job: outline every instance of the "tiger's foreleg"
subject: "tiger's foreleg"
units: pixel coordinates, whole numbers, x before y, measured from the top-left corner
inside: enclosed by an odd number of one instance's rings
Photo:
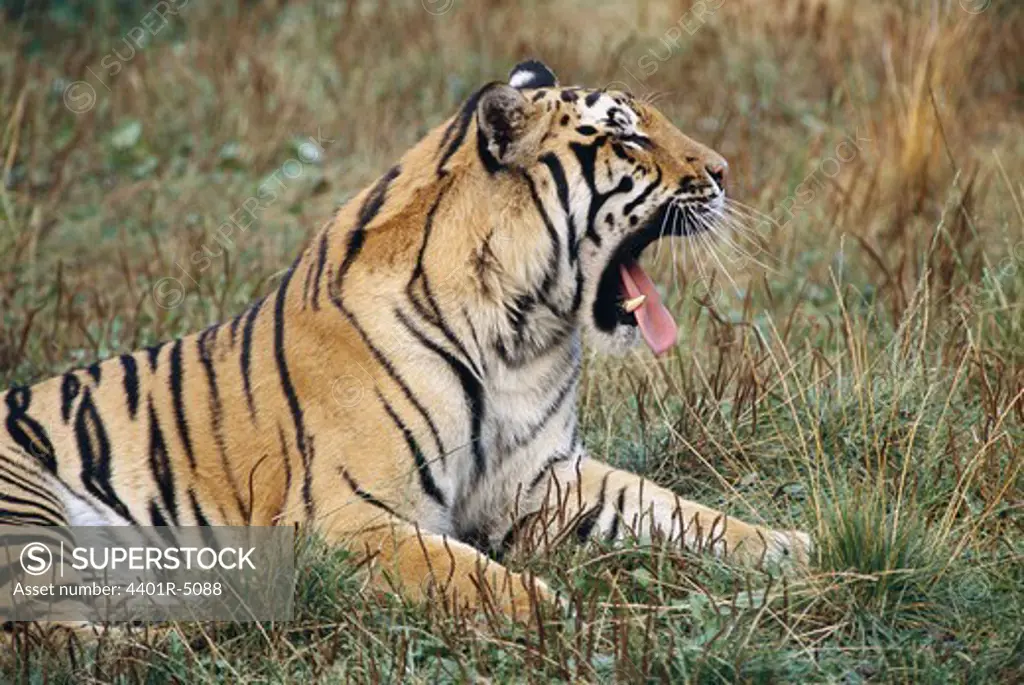
[[[442,535],[425,531],[395,515],[376,516],[378,521],[353,532],[342,527],[327,528],[328,541],[339,542],[368,560],[371,587],[384,592],[393,591],[414,602],[442,601],[449,610],[478,609],[499,613],[518,621],[529,622],[533,616],[536,602],[555,602],[555,593],[542,581],[527,573],[514,572],[469,545]]]
[[[547,485],[547,494],[542,517],[548,527],[560,527],[563,534],[574,533],[579,540],[599,537],[610,541],[630,537],[646,542],[658,536],[692,550],[708,552],[747,564],[788,561],[798,564],[805,564],[810,547],[810,537],[800,531],[780,531],[747,523],[695,502],[682,499],[669,490],[632,473],[614,468],[598,461],[585,457],[551,473]]]

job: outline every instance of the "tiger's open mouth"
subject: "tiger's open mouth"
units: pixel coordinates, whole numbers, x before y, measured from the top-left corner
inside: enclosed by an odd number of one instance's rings
[[[675,345],[679,329],[671,313],[664,304],[654,283],[638,262],[643,250],[662,237],[689,235],[696,231],[693,222],[685,219],[685,210],[674,209],[670,200],[662,205],[645,223],[642,227],[622,240],[603,271],[598,287],[593,309],[594,320],[598,328],[610,333],[619,325],[637,326],[646,343],[656,355],[661,355]],[[670,211],[681,211],[684,217],[667,217]]]

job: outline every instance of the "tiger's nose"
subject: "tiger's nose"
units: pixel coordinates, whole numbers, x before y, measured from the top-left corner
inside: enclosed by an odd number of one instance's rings
[[[724,191],[725,180],[728,173],[728,163],[723,159],[720,158],[705,165],[705,169],[711,178],[715,183],[719,189]]]

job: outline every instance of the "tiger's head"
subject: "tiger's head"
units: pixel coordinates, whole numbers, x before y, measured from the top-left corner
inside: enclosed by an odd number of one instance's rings
[[[550,236],[537,233],[549,260],[535,268],[553,280],[553,271],[575,273],[569,287],[573,324],[581,328],[597,348],[618,354],[643,339],[655,354],[662,354],[675,344],[678,329],[655,284],[638,262],[643,250],[662,237],[691,235],[714,228],[724,209],[727,163],[720,155],[682,134],[662,113],[624,92],[560,86],[550,68],[532,60],[514,67],[507,83],[492,83],[477,93],[475,105],[478,155],[490,175],[520,176],[526,183]],[[564,259],[565,267],[553,264]]]

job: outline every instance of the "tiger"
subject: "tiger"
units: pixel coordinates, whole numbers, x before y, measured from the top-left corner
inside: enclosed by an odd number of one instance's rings
[[[676,348],[678,326],[639,258],[648,245],[713,229],[725,199],[726,159],[682,133],[652,105],[623,90],[561,86],[549,66],[533,59],[514,66],[507,80],[486,83],[368,187],[344,204],[310,240],[271,292],[226,323],[5,392],[0,440],[0,524],[63,526],[295,526],[313,528],[326,542],[366,556],[371,588],[415,602],[439,601],[456,608],[488,604],[510,618],[529,616],[538,601],[557,602],[559,595],[543,579],[503,564],[520,533],[539,520],[565,540],[663,539],[746,563],[805,564],[812,544],[807,533],[750,525],[587,455],[577,412],[584,341],[598,353],[621,355],[644,342],[656,356]]]

